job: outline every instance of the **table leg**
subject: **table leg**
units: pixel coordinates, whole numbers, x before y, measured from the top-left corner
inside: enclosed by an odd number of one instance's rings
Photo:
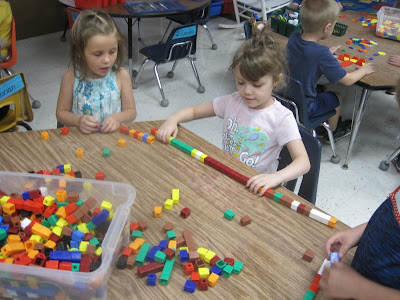
[[[131,77],[132,77],[132,41],[132,18],[128,18],[128,56],[129,70],[128,70]]]
[[[358,106],[355,117],[356,118],[352,120],[352,130],[349,143],[345,161],[342,167],[342,169],[343,169],[347,170],[348,168],[349,157],[350,157],[358,131],[367,103],[370,92],[370,90],[363,88],[362,90],[361,97],[359,101]]]

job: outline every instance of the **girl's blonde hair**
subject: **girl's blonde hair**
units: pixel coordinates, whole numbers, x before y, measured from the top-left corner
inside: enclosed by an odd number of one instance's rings
[[[85,10],[80,13],[73,26],[71,37],[70,57],[72,65],[74,68],[75,76],[80,76],[80,78],[87,78],[89,73],[88,67],[85,58],[84,51],[90,39],[96,35],[115,35],[118,45],[117,58],[114,65],[112,66],[112,70],[115,71],[124,64],[126,53],[126,49],[125,49],[121,34],[113,18],[108,14],[104,12],[96,10]]]
[[[268,30],[266,25],[259,34],[253,34],[251,38],[242,44],[236,52],[233,58],[232,63],[229,69],[233,70],[238,67],[241,75],[247,80],[252,82],[256,82],[265,75],[271,75],[274,81],[283,84],[283,80],[286,68],[286,62],[284,53],[275,42]]]

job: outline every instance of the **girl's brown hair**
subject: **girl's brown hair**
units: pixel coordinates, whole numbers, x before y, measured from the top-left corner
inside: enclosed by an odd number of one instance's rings
[[[286,68],[286,62],[284,53],[275,42],[268,30],[266,25],[259,34],[253,34],[251,38],[242,44],[236,52],[233,58],[230,68],[231,71],[238,66],[241,75],[248,81],[255,82],[265,75],[271,75],[275,83],[276,82],[282,81]]]
[[[111,16],[104,12],[96,10],[85,10],[80,13],[73,26],[71,37],[70,57],[72,65],[74,68],[75,76],[80,76],[80,78],[87,78],[89,73],[89,72],[85,58],[84,51],[90,39],[96,35],[115,35],[118,45],[117,58],[112,69],[114,71],[121,67],[124,62],[126,54],[126,49],[125,49],[121,34],[114,20]]]

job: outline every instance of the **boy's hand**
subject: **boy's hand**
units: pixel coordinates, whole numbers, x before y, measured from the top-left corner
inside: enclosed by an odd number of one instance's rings
[[[97,132],[100,127],[101,124],[92,116],[88,115],[84,115],[80,118],[79,123],[79,129],[84,133],[88,133]]]
[[[325,267],[320,280],[319,284],[323,294],[329,298],[342,299],[353,299],[359,289],[360,275],[349,266],[341,262],[336,262],[329,267]]]
[[[341,260],[345,255],[349,249],[353,248],[358,242],[359,238],[355,235],[351,229],[350,230],[342,231],[336,233],[331,236],[325,243],[323,247],[323,253],[326,259],[330,260],[330,256],[331,252],[339,252],[339,256]]]
[[[169,119],[161,125],[157,133],[157,139],[165,143],[169,143],[170,136],[172,136],[174,138],[176,138],[178,132],[178,128],[177,123]]]
[[[364,66],[357,68],[365,71],[365,75],[364,76],[374,73],[375,71],[372,63],[368,63],[364,65]]]
[[[337,50],[341,48],[341,45],[337,45],[339,46],[332,47],[329,49],[332,54],[334,54]],[[333,56],[336,58],[337,58],[337,55]]]
[[[257,195],[261,196],[264,194],[267,189],[275,187],[281,184],[282,183],[278,177],[274,174],[260,174],[250,178],[246,184],[246,187],[249,187],[249,191],[254,194],[259,194]],[[261,190],[259,189],[262,188]]]
[[[110,115],[104,119],[101,130],[103,134],[104,133],[108,133],[117,131],[120,127],[121,124],[115,115],[116,114],[112,114]]]

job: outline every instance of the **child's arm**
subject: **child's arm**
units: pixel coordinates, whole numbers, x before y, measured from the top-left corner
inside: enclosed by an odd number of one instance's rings
[[[370,63],[368,63],[363,66],[359,68],[355,71],[348,73],[341,79],[340,78],[339,82],[347,86],[353,85],[355,83],[365,76],[373,73],[374,71],[373,65]]]
[[[368,223],[364,223],[354,228],[349,229],[345,231],[341,231],[334,234],[326,241],[323,247],[323,252],[325,257],[329,260],[331,252],[339,252],[340,260],[344,257],[348,250],[358,245],[360,239]]]
[[[246,185],[253,194],[257,194],[260,188],[263,188],[257,195],[262,196],[268,188],[272,188],[281,184],[281,183],[289,181],[299,177],[304,174],[308,172],[310,168],[310,164],[308,156],[305,148],[303,143],[301,139],[297,139],[290,142],[286,144],[292,159],[292,163],[283,169],[276,172],[272,174],[261,174],[251,177],[248,181]]]
[[[178,124],[184,122],[210,117],[212,117],[216,115],[214,111],[213,102],[203,104],[199,105],[190,107],[186,107],[171,115],[160,127],[157,134],[157,138],[163,142],[168,143],[170,136],[176,138],[178,131]]]
[[[82,132],[87,133],[96,132],[100,126],[100,124],[93,116],[85,115],[81,115],[75,114],[71,112],[72,106],[73,93],[73,89],[75,78],[73,68],[69,68],[64,74],[61,82],[59,95],[57,104],[56,113],[57,120],[66,126],[72,126],[79,127]]]
[[[132,122],[136,117],[136,109],[134,96],[133,96],[131,79],[127,70],[120,68],[117,72],[117,85],[120,81],[121,103],[121,112],[115,113],[108,116],[104,119],[102,129],[101,129],[103,133],[113,132],[119,129],[121,123],[128,122]]]
[[[389,300],[400,299],[400,291],[378,284],[362,276],[349,266],[341,262],[336,262],[329,267],[325,267],[319,285],[324,295],[330,298],[341,299],[352,299],[375,300]]]

